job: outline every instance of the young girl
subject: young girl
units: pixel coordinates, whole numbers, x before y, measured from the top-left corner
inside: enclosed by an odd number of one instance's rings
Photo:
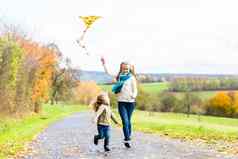
[[[119,125],[119,124],[116,119],[114,114],[112,112],[110,106],[110,101],[107,93],[101,93],[101,94],[97,96],[97,99],[93,107],[95,114],[94,121],[97,125],[98,134],[94,136],[94,144],[97,145],[98,145],[98,140],[100,139],[104,139],[104,148],[105,152],[106,152],[110,151],[109,147],[110,129],[110,119],[112,119],[115,123],[115,124]]]

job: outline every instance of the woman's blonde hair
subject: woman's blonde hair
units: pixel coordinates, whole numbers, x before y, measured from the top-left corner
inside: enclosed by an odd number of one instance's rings
[[[93,109],[96,113],[97,112],[100,106],[103,105],[108,105],[109,107],[110,103],[110,102],[108,94],[109,93],[103,92],[101,93],[97,96],[96,102],[93,104]]]
[[[129,65],[130,67],[130,69],[129,70],[132,75],[136,78],[135,68],[136,67],[128,62],[122,62],[120,65],[120,69],[116,77],[117,82],[119,79],[119,77],[122,72],[122,65]]]

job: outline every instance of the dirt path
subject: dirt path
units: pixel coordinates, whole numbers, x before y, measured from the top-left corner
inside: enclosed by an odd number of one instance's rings
[[[112,129],[111,136],[111,141],[110,146],[112,151],[106,155],[103,151],[103,144],[104,143],[100,142],[98,147],[99,151],[96,151],[92,141],[93,136],[96,131],[96,127],[92,124],[90,120],[91,118],[89,113],[85,112],[86,113],[78,113],[57,122],[51,125],[43,132],[39,135],[36,141],[32,143],[30,147],[34,150],[32,153],[27,155],[22,158],[27,159],[94,159],[100,159],[104,158],[111,159],[209,159],[213,158],[220,159],[234,159],[238,157],[226,156],[213,151],[204,149],[197,146],[182,142],[178,140],[172,139],[166,139],[156,135],[146,134],[139,132],[135,132],[133,135],[133,148],[127,150],[122,143],[122,133],[120,129]]]

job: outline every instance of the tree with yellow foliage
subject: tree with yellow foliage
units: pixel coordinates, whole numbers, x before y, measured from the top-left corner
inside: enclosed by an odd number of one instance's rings
[[[216,95],[209,100],[206,107],[207,111],[207,114],[221,116],[233,117],[236,114],[238,106],[238,95],[236,93],[234,94],[230,92],[227,93],[223,92],[218,92]]]

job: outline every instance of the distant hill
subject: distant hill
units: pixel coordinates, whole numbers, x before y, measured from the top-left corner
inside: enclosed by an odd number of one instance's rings
[[[222,78],[233,77],[237,77],[237,75],[227,75],[219,74],[221,75],[211,74],[182,74],[164,73],[139,73],[141,74],[137,74],[139,80],[143,82],[157,82],[170,81],[174,79],[175,78],[181,78],[185,77],[196,78]],[[84,81],[95,81],[95,82],[100,84],[111,83],[112,79],[113,78],[103,72],[97,71],[88,71],[78,70],[74,70],[76,78],[79,80]]]
[[[76,76],[78,80],[85,81],[95,81],[97,83],[102,84],[107,83],[111,83],[112,79],[112,77],[103,72],[97,71],[86,71],[78,70],[74,70],[75,72],[75,76]]]

